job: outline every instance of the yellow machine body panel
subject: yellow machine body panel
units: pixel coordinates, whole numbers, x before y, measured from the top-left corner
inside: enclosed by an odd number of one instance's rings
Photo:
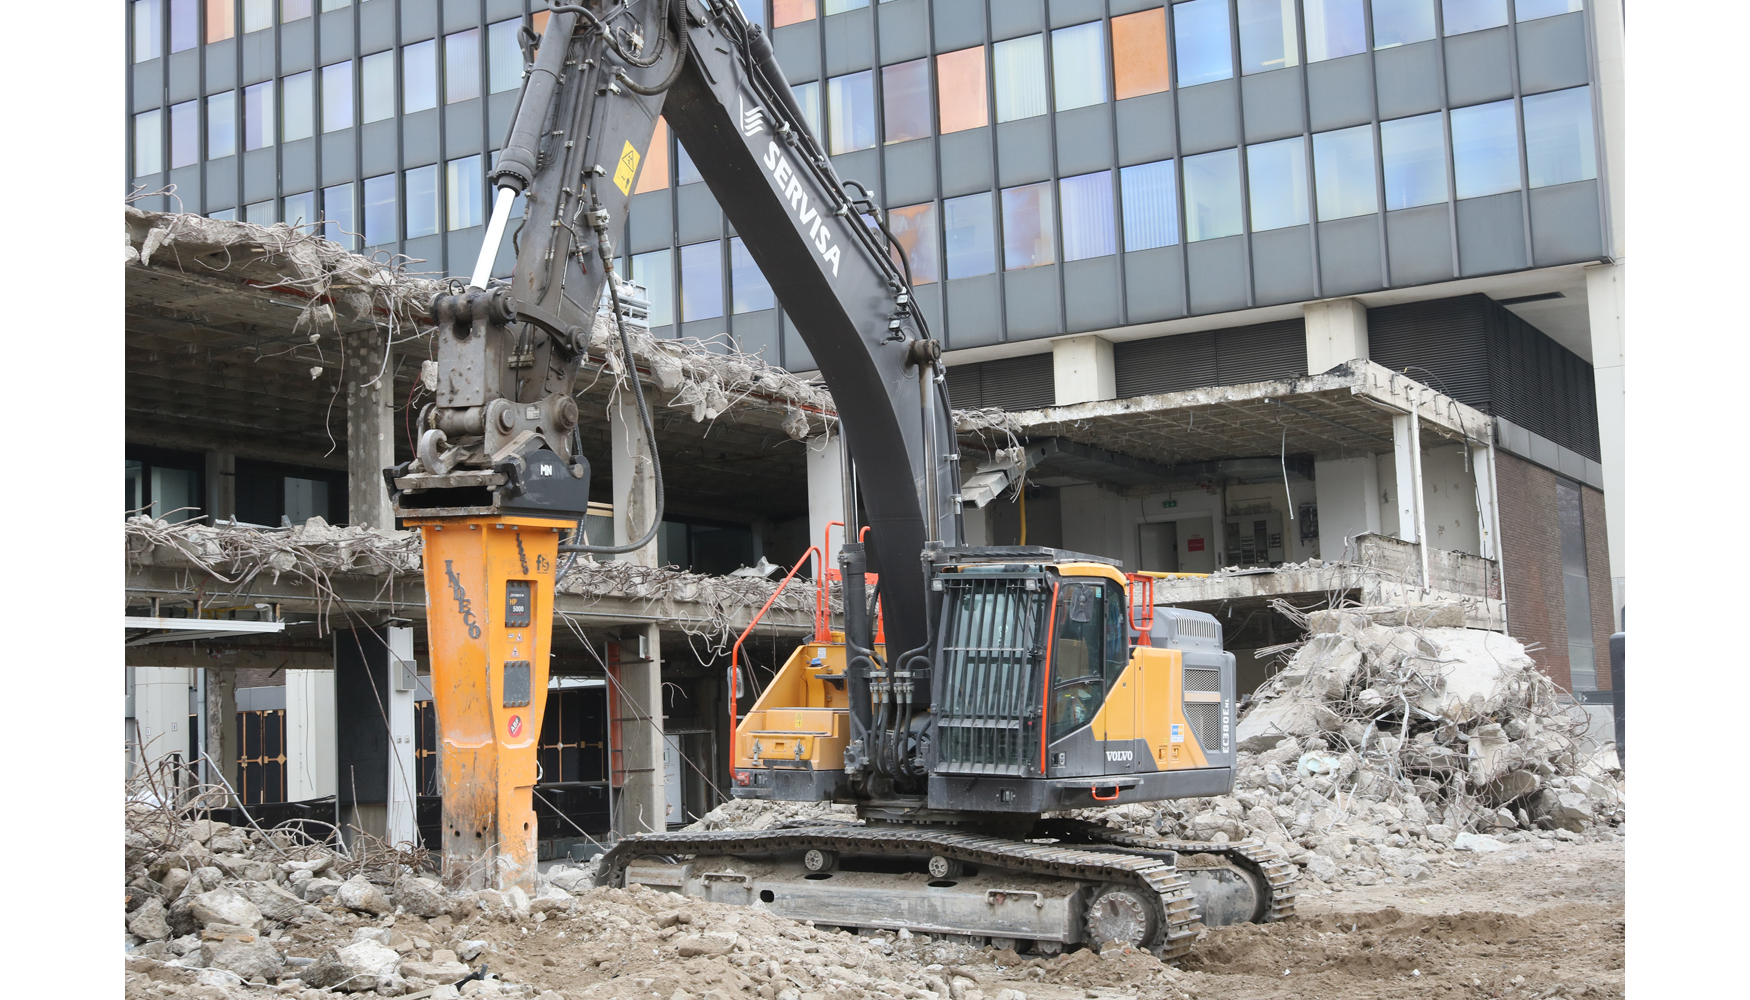
[[[1106,700],[1091,722],[1094,732],[1107,742],[1140,740],[1149,747],[1151,765],[1138,770],[1170,770],[1207,767],[1209,763],[1184,712],[1183,654],[1179,650],[1139,646],[1132,648],[1130,660],[1106,696]]]
[[[816,770],[842,768],[844,751],[851,736],[845,676],[846,654],[842,642],[808,643],[797,647],[736,728],[732,767],[739,769],[767,766],[810,766]]]

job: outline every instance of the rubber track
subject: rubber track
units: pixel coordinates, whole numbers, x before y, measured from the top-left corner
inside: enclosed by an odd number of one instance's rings
[[[1188,881],[1169,860],[1144,854],[1129,854],[930,829],[881,825],[874,827],[821,827],[759,831],[641,834],[625,837],[600,860],[596,878],[597,885],[619,885],[625,868],[637,856],[743,855],[822,848],[850,855],[941,855],[954,860],[1048,876],[1128,885],[1142,890],[1145,897],[1153,902],[1160,932],[1147,946],[1168,961],[1185,955],[1201,932],[1201,917]]]
[[[1127,832],[1082,821],[1058,820],[1050,823],[1047,830],[1068,840],[1111,844],[1115,846],[1152,851],[1168,851],[1185,854],[1211,854],[1230,858],[1264,878],[1271,889],[1270,907],[1264,918],[1265,922],[1281,921],[1294,915],[1296,895],[1292,884],[1297,880],[1299,869],[1278,851],[1255,838],[1229,843],[1202,842],[1173,840]]]

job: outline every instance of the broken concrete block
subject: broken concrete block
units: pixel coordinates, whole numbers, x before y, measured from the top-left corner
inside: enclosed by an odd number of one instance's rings
[[[382,889],[370,882],[361,873],[340,884],[336,892],[337,902],[349,909],[381,915],[393,911],[393,905]]]
[[[1309,852],[1306,857],[1305,862],[1306,871],[1323,882],[1329,883],[1335,880],[1339,873],[1339,868],[1336,862],[1322,854],[1314,852]]]
[[[168,939],[172,933],[164,904],[156,897],[150,897],[125,919],[128,932],[149,941]]]
[[[683,958],[699,956],[709,956],[726,955],[732,951],[739,937],[734,932],[712,932],[700,935],[690,935],[676,939],[675,944],[677,954]]]
[[[249,934],[246,940],[241,937],[228,937],[216,942],[203,942],[201,953],[207,967],[232,972],[246,980],[258,978],[278,978],[283,968],[283,958],[271,943]]]
[[[226,924],[252,928],[258,926],[263,918],[260,910],[246,898],[230,888],[221,887],[200,894],[189,901],[189,913],[200,927],[212,924]]]
[[[1508,845],[1492,836],[1464,832],[1457,835],[1454,841],[1454,847],[1458,850],[1466,850],[1481,853],[1490,853],[1506,850]]]
[[[470,939],[458,942],[455,952],[461,961],[471,962],[488,948],[489,942],[482,939]]]
[[[423,917],[434,917],[448,912],[451,905],[440,884],[427,879],[409,875],[401,878],[395,883],[391,897],[391,902],[405,911]]]
[[[468,975],[471,970],[466,964],[454,960],[451,952],[452,961],[439,961],[434,954],[434,961],[403,961],[400,966],[400,975],[409,978],[419,978],[434,982],[444,982],[453,983]]]
[[[399,987],[400,955],[377,941],[364,939],[338,949],[329,949],[300,974],[304,982],[317,987],[357,992]]]
[[[271,882],[247,881],[239,884],[238,891],[258,908],[264,917],[273,920],[284,922],[298,918],[305,903],[292,893]]]

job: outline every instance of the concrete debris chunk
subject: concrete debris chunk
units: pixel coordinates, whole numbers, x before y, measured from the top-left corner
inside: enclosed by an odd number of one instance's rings
[[[259,925],[263,917],[258,907],[234,890],[223,886],[200,894],[190,901],[189,912],[196,922],[202,927],[213,924],[224,924],[252,928]]]
[[[381,888],[372,883],[361,874],[353,877],[340,884],[336,892],[336,899],[339,904],[349,909],[381,915],[392,911],[394,905]]]
[[[364,939],[338,949],[329,948],[315,962],[300,973],[303,982],[316,987],[352,992],[399,990],[401,957],[393,950],[374,940]]]
[[[434,881],[421,877],[407,875],[396,881],[391,896],[391,902],[405,911],[423,917],[433,917],[449,912],[451,904],[440,885]]]
[[[171,929],[164,904],[156,897],[150,897],[135,910],[127,916],[126,925],[129,932],[148,941],[167,939],[170,935]]]
[[[238,886],[238,891],[259,909],[262,915],[268,919],[283,922],[291,921],[300,915],[305,901],[285,889],[271,882],[261,881],[243,881]]]

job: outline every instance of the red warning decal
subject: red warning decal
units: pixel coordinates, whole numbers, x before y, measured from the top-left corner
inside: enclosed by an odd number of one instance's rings
[[[508,722],[508,732],[511,737],[516,737],[520,735],[523,725],[523,723],[520,715],[513,715]]]

